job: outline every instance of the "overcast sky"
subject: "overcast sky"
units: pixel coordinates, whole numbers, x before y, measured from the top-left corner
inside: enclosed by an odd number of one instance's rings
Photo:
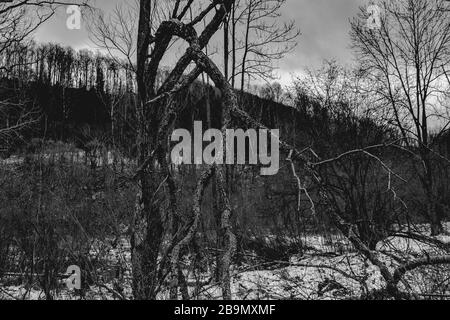
[[[299,38],[299,44],[295,51],[284,58],[280,63],[279,75],[283,84],[288,83],[291,78],[291,74],[300,73],[305,67],[318,68],[324,59],[335,59],[344,64],[350,64],[352,60],[352,53],[349,47],[349,19],[355,16],[360,6],[368,4],[368,0],[288,0],[281,14],[285,20],[295,20],[302,34]],[[67,15],[63,9],[48,23],[41,27],[37,34],[36,40],[44,42],[54,42],[73,47],[76,49],[87,48],[95,49],[89,38],[88,32],[83,26],[81,30],[70,30],[66,28]],[[112,10],[119,1],[134,1],[132,0],[95,0],[94,4],[106,12]]]

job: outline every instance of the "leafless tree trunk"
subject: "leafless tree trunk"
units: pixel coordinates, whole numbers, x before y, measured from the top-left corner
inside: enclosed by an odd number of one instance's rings
[[[300,33],[293,21],[283,24],[279,23],[280,11],[286,2],[286,0],[247,0],[243,1],[237,1],[231,11],[232,53],[232,67],[231,82],[234,88],[235,78],[241,76],[240,88],[243,92],[247,80],[261,80],[265,82],[276,79],[273,73],[276,68],[275,63],[291,51],[296,47],[296,39]],[[242,38],[239,38],[238,34],[243,34]],[[242,24],[242,29],[238,26]]]
[[[224,93],[228,110],[230,103],[236,104],[235,96],[229,86],[225,86],[226,80],[214,64],[202,51],[214,33],[218,30],[231,7],[233,1],[216,1],[209,5],[187,24],[181,22],[193,3],[189,1],[179,14],[181,1],[176,2],[171,19],[160,23],[153,36],[150,24],[152,6],[149,0],[141,0],[137,48],[137,75],[139,102],[139,153],[138,164],[139,168],[137,176],[140,182],[140,193],[138,199],[132,239],[133,280],[135,298],[140,299],[155,299],[164,277],[167,260],[167,251],[171,252],[171,267],[174,287],[180,282],[175,283],[175,278],[179,276],[178,257],[185,243],[192,238],[192,229],[185,235],[172,240],[163,254],[163,241],[166,231],[158,203],[160,187],[167,180],[157,170],[157,166],[164,165],[163,160],[166,156],[165,144],[169,135],[168,129],[174,114],[178,112],[170,102],[172,97],[178,90],[187,86],[204,71]],[[189,43],[189,48],[176,64],[174,69],[159,89],[155,86],[156,75],[161,59],[166,52],[171,41],[175,36]],[[221,192],[222,202],[226,204],[222,216],[222,227],[229,244],[223,259],[223,279],[228,283],[224,283],[224,297],[230,298],[229,268],[234,250],[233,235],[229,218],[231,214],[226,192]],[[199,37],[193,27],[204,19],[217,5],[220,7]],[[197,66],[188,75],[183,77],[184,72],[192,62]],[[198,189],[202,190],[207,179],[202,179]],[[223,169],[217,168],[216,173],[219,178]],[[198,212],[200,206],[194,207],[194,212]],[[160,264],[157,260],[162,255]],[[229,125],[229,120],[225,125]]]

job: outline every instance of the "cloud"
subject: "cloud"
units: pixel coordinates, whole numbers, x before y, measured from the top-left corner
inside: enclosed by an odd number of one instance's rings
[[[296,49],[285,57],[279,64],[279,74],[282,78],[281,83],[290,81],[290,74],[298,72],[307,68],[318,68],[324,59],[335,59],[344,64],[351,63],[352,59],[352,53],[350,49],[349,26],[349,20],[356,15],[359,7],[368,3],[364,0],[287,0],[286,4],[282,11],[282,17],[285,21],[294,20],[302,33],[299,39],[299,43]],[[55,17],[40,28],[35,38],[41,42],[54,42],[73,47],[77,49],[90,47],[94,50],[84,23],[81,30],[69,30],[66,26],[67,16],[64,9],[58,11]],[[107,12],[113,9],[121,0],[96,0],[95,5]]]
[[[295,20],[297,25],[301,30],[302,34],[299,40],[299,44],[295,51],[291,53],[284,59],[280,65],[280,72],[285,74],[296,70],[300,70],[306,67],[313,68],[318,68],[324,59],[335,59],[342,63],[346,64],[352,62],[352,53],[350,47],[350,40],[349,33],[350,29],[349,20],[357,14],[359,7],[367,3],[363,0],[288,0],[282,16],[288,20],[291,19]]]

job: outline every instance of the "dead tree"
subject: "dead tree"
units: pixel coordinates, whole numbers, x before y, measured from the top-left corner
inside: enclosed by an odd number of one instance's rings
[[[204,71],[224,93],[226,109],[230,110],[230,105],[236,105],[236,98],[220,71],[202,51],[215,33],[220,27],[226,14],[230,9],[233,1],[214,1],[210,4],[188,23],[182,23],[192,4],[191,0],[182,8],[182,1],[177,1],[169,20],[161,22],[153,35],[151,25],[152,1],[141,0],[140,5],[137,51],[138,115],[139,122],[138,139],[138,177],[140,188],[132,238],[133,285],[135,297],[139,299],[155,299],[163,280],[168,262],[168,253],[172,252],[171,270],[174,278],[179,276],[177,257],[185,242],[189,240],[189,233],[183,234],[184,227],[165,249],[163,244],[166,233],[158,199],[161,184],[167,183],[171,186],[175,184],[168,170],[163,169],[164,175],[156,170],[158,166],[165,165],[166,143],[172,121],[179,110],[174,110],[175,106],[170,100],[176,92],[190,84]],[[222,230],[229,243],[222,260],[223,294],[225,298],[231,298],[229,268],[235,245],[230,219],[231,212],[226,192],[226,188],[222,186],[220,194],[224,203],[222,217]],[[157,89],[156,84],[156,76],[162,59],[174,37],[182,39],[188,43],[189,47],[184,55],[180,58],[164,83]],[[215,10],[215,13],[199,37],[194,28]],[[220,183],[224,183],[223,168],[215,168],[214,172]],[[183,75],[192,62],[197,66],[187,75]],[[169,199],[176,213],[176,198],[173,194]],[[225,115],[224,127],[229,126],[230,117]],[[161,253],[163,255],[159,264],[158,259]],[[193,211],[198,213],[199,205]]]

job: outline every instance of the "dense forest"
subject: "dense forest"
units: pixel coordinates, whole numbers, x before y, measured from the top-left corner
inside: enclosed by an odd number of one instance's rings
[[[23,132],[25,140],[44,138],[76,144],[81,147],[95,139],[106,139],[109,144],[115,139],[126,137],[130,140],[123,140],[120,146],[130,146],[134,138],[132,123],[136,122],[136,84],[133,77],[133,67],[104,55],[86,50],[77,52],[70,48],[64,48],[56,44],[45,44],[37,45],[33,43],[25,47],[17,48],[9,48],[3,52],[4,70],[1,74],[2,95],[25,103],[27,111],[39,113],[40,122],[33,127],[29,127],[27,132]],[[183,113],[179,118],[178,126],[189,128],[189,122],[196,120],[207,122],[206,107],[208,102],[210,107],[217,110],[221,108],[221,93],[208,84],[198,81],[178,95],[179,103],[184,104]],[[252,110],[252,115],[258,114],[266,119],[268,123],[273,124],[277,121],[290,121],[285,112],[293,114],[307,124],[307,115],[294,112],[295,108],[274,102],[262,85],[258,96],[245,92],[239,93],[241,106],[248,110],[258,108],[258,110]],[[161,83],[169,74],[161,70],[158,74]],[[14,113],[10,113],[4,120],[14,122]],[[220,119],[212,119],[215,128],[220,125]],[[21,92],[20,97],[16,92]]]

